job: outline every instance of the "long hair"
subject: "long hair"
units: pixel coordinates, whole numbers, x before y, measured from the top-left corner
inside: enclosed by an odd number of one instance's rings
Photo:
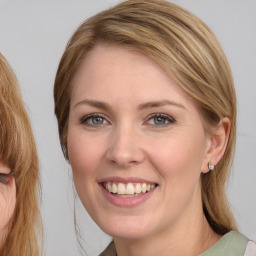
[[[39,238],[41,237],[42,231],[41,221],[38,204],[38,198],[40,189],[39,174],[39,167],[36,147],[29,120],[23,104],[17,80],[6,59],[0,53],[0,161],[9,167],[14,173],[16,188],[16,202],[14,214],[11,223],[9,223],[9,231],[6,237],[3,245],[0,249],[0,256],[39,256],[41,253]]]
[[[127,45],[148,56],[162,67],[177,84],[193,98],[199,109],[205,128],[209,131],[218,124],[223,117],[228,117],[231,121],[231,131],[224,156],[213,171],[201,175],[202,189],[202,203],[205,215],[212,229],[219,234],[224,234],[230,230],[236,230],[237,227],[226,196],[225,189],[233,159],[236,137],[236,98],[231,71],[224,53],[217,39],[209,27],[193,14],[174,4],[161,0],[129,0],[96,15],[84,22],[75,32],[68,43],[59,64],[54,85],[55,113],[57,117],[60,141],[64,155],[68,160],[67,139],[70,97],[72,81],[82,61],[90,50],[98,44]]]

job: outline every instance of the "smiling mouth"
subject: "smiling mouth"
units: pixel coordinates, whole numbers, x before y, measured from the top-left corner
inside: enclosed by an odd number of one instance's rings
[[[157,184],[137,183],[126,183],[108,182],[102,182],[101,185],[110,193],[118,197],[124,198],[133,197],[139,196],[147,193],[151,191],[157,187],[158,186]]]

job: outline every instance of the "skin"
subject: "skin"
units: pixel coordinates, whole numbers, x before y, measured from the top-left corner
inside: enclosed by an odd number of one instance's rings
[[[16,187],[14,178],[11,176],[6,184],[0,183],[0,245],[2,245],[4,239],[8,232],[9,225],[11,220],[14,213],[15,206],[16,200]],[[11,171],[9,167],[5,165],[0,162],[0,173],[7,174],[9,174]]]
[[[133,49],[119,46],[101,45],[91,50],[82,63],[73,81],[72,86],[67,141],[69,159],[72,167],[75,185],[79,196],[84,206],[90,215],[103,231],[114,237],[118,256],[136,255],[197,255],[215,243],[220,237],[211,230],[203,214],[201,199],[201,189],[200,174],[208,171],[208,162],[216,164],[219,160],[224,151],[228,133],[228,121],[224,120],[213,135],[209,135],[204,128],[199,111],[192,98],[173,82],[163,69],[146,56],[139,53]],[[141,178],[158,185],[148,199],[133,207],[119,207],[106,200],[100,182],[110,177],[120,179]],[[91,114],[100,114],[99,117],[87,117]],[[157,119],[155,115],[160,113],[164,115]]]

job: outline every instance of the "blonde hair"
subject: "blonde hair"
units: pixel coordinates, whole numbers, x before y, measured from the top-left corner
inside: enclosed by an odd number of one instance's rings
[[[130,0],[98,14],[84,22],[75,32],[68,43],[59,64],[54,87],[55,112],[58,122],[60,141],[64,155],[68,160],[67,143],[67,136],[71,88],[72,80],[83,59],[90,50],[98,44],[128,45],[148,56],[161,66],[179,86],[185,90],[194,100],[198,106],[206,129],[210,132],[210,128],[217,125],[223,117],[228,117],[231,121],[231,130],[225,154],[213,171],[201,176],[202,188],[202,202],[205,215],[212,229],[219,234],[224,234],[230,230],[236,230],[237,227],[226,197],[225,189],[233,159],[236,137],[236,97],[230,67],[223,51],[217,39],[210,29],[198,18],[189,12],[178,6],[162,0]]]
[[[40,252],[38,239],[42,231],[40,215],[37,200],[38,193],[40,187],[39,178],[39,172],[37,151],[29,120],[23,104],[17,80],[6,59],[0,53],[0,161],[9,167],[14,171],[16,186],[16,202],[14,215],[10,224],[9,222],[9,232],[6,237],[3,245],[0,250],[0,256],[12,256],[16,255],[25,256],[40,256]]]

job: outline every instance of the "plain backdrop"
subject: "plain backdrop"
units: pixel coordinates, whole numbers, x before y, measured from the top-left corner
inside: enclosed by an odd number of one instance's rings
[[[53,102],[53,85],[57,66],[67,41],[79,24],[90,16],[118,2],[113,0],[0,0],[0,50],[10,63],[16,74],[20,84],[22,93],[32,124],[37,143],[40,160],[42,183],[42,214],[45,232],[44,250],[46,256],[73,256],[80,255],[75,235],[73,222],[74,210],[74,195],[71,169],[64,159],[59,144]],[[217,35],[230,62],[234,77],[238,100],[238,134],[237,147],[232,176],[227,192],[241,231],[250,238],[256,240],[256,107],[256,0],[175,0],[174,2],[193,12],[207,23]],[[76,207],[79,223],[84,239],[83,244],[89,256],[97,255],[107,244],[110,240],[90,219],[77,198]]]

